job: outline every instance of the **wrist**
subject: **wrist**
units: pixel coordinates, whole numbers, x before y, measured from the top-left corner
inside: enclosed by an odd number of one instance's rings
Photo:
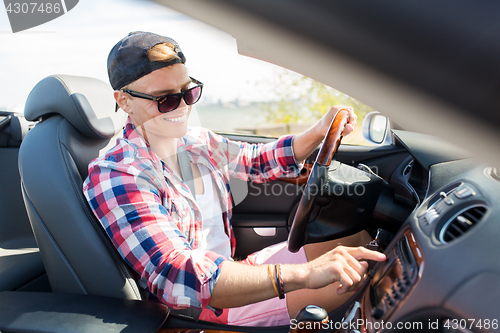
[[[296,290],[301,289],[307,288],[308,271],[305,265],[297,265],[285,264],[281,266],[285,293]]]

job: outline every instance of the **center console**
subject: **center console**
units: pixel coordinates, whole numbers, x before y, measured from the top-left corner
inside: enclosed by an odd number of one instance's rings
[[[393,312],[402,304],[418,281],[423,267],[423,258],[422,253],[414,237],[412,232],[408,229],[397,237],[390,247],[385,251],[387,258],[385,262],[377,264],[374,269],[370,273],[371,280],[363,295],[347,312],[344,318],[344,324],[341,332],[378,332],[384,327],[383,323],[388,321]],[[356,323],[356,325],[348,325],[349,322]]]

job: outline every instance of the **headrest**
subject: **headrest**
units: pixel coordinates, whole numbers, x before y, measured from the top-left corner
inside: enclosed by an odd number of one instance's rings
[[[33,121],[54,114],[59,114],[69,121],[77,130],[90,137],[108,139],[112,137],[122,128],[125,118],[124,111],[115,112],[115,101],[113,97],[113,91],[109,84],[95,78],[64,75],[55,75],[44,78],[31,91],[26,101],[24,115],[27,120]]]

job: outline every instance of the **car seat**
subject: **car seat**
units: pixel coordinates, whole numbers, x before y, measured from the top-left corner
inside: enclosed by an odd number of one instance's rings
[[[19,157],[19,166],[23,196],[32,228],[41,253],[44,265],[53,291],[67,293],[115,297],[129,299],[141,299],[144,298],[133,277],[132,272],[120,256],[92,212],[82,192],[83,181],[87,176],[89,162],[98,156],[108,145],[114,145],[112,138],[120,132],[125,121],[124,111],[115,112],[115,103],[112,89],[107,83],[93,78],[61,75],[54,75],[41,80],[30,93],[25,104],[25,118],[32,121],[41,120],[27,134],[21,145]]]

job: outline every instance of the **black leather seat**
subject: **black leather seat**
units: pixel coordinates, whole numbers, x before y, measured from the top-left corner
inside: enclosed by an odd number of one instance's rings
[[[109,144],[114,144],[113,136],[120,133],[125,120],[123,111],[115,113],[115,104],[111,87],[107,83],[91,78],[59,75],[45,78],[34,87],[27,100],[25,107],[25,118],[31,120],[42,119],[26,136],[20,148],[19,164],[23,194],[29,217],[53,291],[58,292],[116,297],[130,299],[142,299],[141,291],[136,284],[128,267],[119,255],[90,209],[82,192],[83,181],[87,176],[87,164],[94,158]]]

